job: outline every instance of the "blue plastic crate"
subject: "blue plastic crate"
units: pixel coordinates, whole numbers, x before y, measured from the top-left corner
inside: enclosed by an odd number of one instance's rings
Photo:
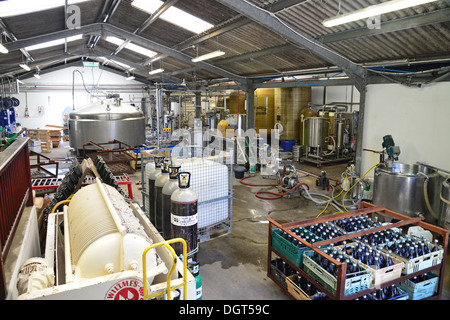
[[[433,273],[434,272],[430,272],[426,274],[427,279],[423,281],[418,283],[414,283],[413,281],[409,280],[399,283],[399,287],[408,292],[409,296],[409,300],[421,300],[433,296],[437,288],[439,276]]]

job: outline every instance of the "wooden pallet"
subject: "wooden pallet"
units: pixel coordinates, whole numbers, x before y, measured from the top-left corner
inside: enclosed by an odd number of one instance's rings
[[[53,147],[58,147],[60,143],[61,139],[61,130],[49,130],[49,132],[50,138],[53,144]]]
[[[27,137],[38,140],[45,140],[43,141],[51,140],[49,131],[44,129],[27,129],[26,132]]]
[[[60,130],[38,129],[27,129],[27,137],[41,141],[41,146],[42,152],[47,152],[47,153],[51,152],[52,148],[54,147],[58,147],[60,143],[61,139],[61,132]]]
[[[50,153],[52,149],[52,141],[50,140],[41,140],[41,152],[46,153]]]

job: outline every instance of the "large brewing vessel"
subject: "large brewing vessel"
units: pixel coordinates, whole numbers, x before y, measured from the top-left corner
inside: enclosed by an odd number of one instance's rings
[[[145,143],[145,118],[143,112],[136,107],[127,103],[123,103],[118,99],[107,99],[100,102],[87,105],[70,113],[68,122],[69,132],[70,146],[78,150],[83,149],[83,145],[89,142],[104,143],[114,140],[120,141],[134,147]]]

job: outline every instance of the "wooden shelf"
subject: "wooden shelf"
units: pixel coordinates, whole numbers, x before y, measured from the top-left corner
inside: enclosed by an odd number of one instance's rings
[[[439,270],[439,277],[437,293],[427,299],[441,299],[443,286],[447,253],[449,231],[445,229],[423,222],[418,218],[412,218],[392,211],[380,206],[376,206],[366,202],[362,202],[358,210],[312,219],[281,225],[272,219],[268,218],[269,223],[268,228],[268,249],[267,276],[271,279],[289,296],[293,299],[295,298],[279,283],[277,279],[270,274],[270,264],[273,253],[282,259],[301,275],[307,279],[321,291],[328,295],[332,300],[352,300],[358,297],[377,291],[378,289],[402,282],[419,275],[427,273],[435,270]],[[416,225],[442,236],[443,255],[443,259],[440,264],[407,275],[403,275],[391,281],[384,283],[379,287],[373,287],[348,296],[344,295],[346,264],[337,261],[317,248],[321,246],[354,238],[376,232],[389,229],[403,227],[401,226]],[[331,293],[302,269],[295,265],[274,248],[272,246],[272,233],[271,233],[273,226],[286,232],[310,249],[319,254],[337,266],[338,272],[336,294]],[[311,244],[290,231],[291,228],[303,227],[314,224],[332,221],[348,217],[373,213],[380,213],[391,217],[400,221],[391,224],[371,229],[364,230]]]

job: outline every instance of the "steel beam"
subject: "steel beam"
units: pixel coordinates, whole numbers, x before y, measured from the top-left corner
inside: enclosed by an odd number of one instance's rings
[[[96,23],[84,26],[78,29],[67,29],[52,33],[7,43],[5,45],[6,48],[11,51],[20,49],[25,47],[80,34],[87,35],[110,36],[117,36],[121,38],[129,40],[136,44],[170,56],[184,62],[198,66],[199,68],[204,69],[237,82],[245,82],[246,78],[234,74],[205,62],[198,62],[194,64],[191,60],[191,57],[183,53],[160,44],[153,41],[111,25],[106,23]]]
[[[253,21],[243,16],[237,16],[232,18],[221,24],[222,26],[213,29],[204,33],[200,36],[195,36],[188,39],[183,42],[178,44],[171,48],[178,50],[183,50],[188,48],[194,45],[228,32],[240,27],[248,24]],[[281,11],[295,5],[299,4],[307,0],[281,0],[276,3],[268,6],[267,10],[271,12],[276,12]],[[152,59],[147,59],[141,64],[148,64],[152,62]],[[161,55],[159,59],[165,58],[168,55]]]
[[[344,69],[346,73],[355,83],[355,85],[359,91],[365,90],[365,82],[366,72],[364,68],[351,61],[303,32],[287,24],[266,11],[245,1],[237,0],[216,0],[220,3],[244,15],[263,26],[285,38],[295,44],[303,47],[310,51],[317,56],[331,63]]]
[[[252,22],[252,20],[244,16],[239,17],[234,17],[227,22],[223,23],[223,27],[217,28],[201,36],[189,39],[181,43],[174,47],[174,49],[182,50],[187,48],[191,46],[202,42],[212,38],[240,27]],[[306,1],[307,0],[280,0],[274,4],[268,5],[265,9],[271,12],[278,12],[288,8]]]
[[[42,75],[56,71],[71,67],[83,67],[83,62],[80,60],[75,60],[77,61],[72,61],[68,63],[55,65],[51,67],[44,69],[41,70],[40,73]],[[24,80],[30,78],[34,77],[34,72],[28,72],[18,77],[18,79]],[[109,72],[114,73],[119,75],[123,75],[125,74],[121,71],[117,70],[108,66],[104,66],[105,69]],[[145,84],[149,84],[149,80],[148,82],[145,78],[143,78],[138,75],[136,75],[136,79],[134,80],[141,82]]]
[[[252,84],[248,84],[245,90],[246,94],[246,118],[247,124],[246,122],[247,129],[254,129],[255,127],[255,118],[254,91],[255,89]]]
[[[442,10],[399,19],[383,23],[380,29],[369,29],[365,27],[353,30],[329,34],[315,38],[317,40],[325,44],[339,41],[349,40],[357,38],[387,33],[412,28],[432,24],[445,22],[450,20],[450,9],[442,9]],[[301,47],[291,44],[285,44],[274,47],[251,52],[222,59],[211,61],[215,65],[221,65],[229,63],[242,61],[247,59],[254,58],[290,51],[301,48]],[[195,67],[175,71],[170,74],[174,75],[180,73],[196,71]],[[237,20],[246,22],[249,19],[243,18]]]
[[[119,57],[115,55],[109,54],[101,50],[96,49],[84,56],[95,58],[103,57],[112,61],[112,62],[116,61],[120,63],[126,64],[133,68],[137,70],[139,70],[147,74],[151,71],[151,69],[138,63],[132,62],[128,60]],[[177,82],[181,81],[177,78],[174,78],[168,75],[164,75],[167,79],[168,80],[173,82]],[[145,77],[146,81],[154,81],[152,77]],[[126,71],[126,69],[120,66],[120,65],[117,67],[125,69]],[[104,66],[108,66],[108,63],[105,63]],[[139,75],[135,74],[133,74],[137,77]]]
[[[17,41],[18,40],[15,35],[11,32],[2,19],[0,17],[0,29],[4,30],[3,31],[2,33],[13,41]],[[34,59],[30,54],[25,48],[21,48],[20,50],[27,60],[32,61],[34,61]]]
[[[130,40],[134,43],[161,53],[166,54],[174,58],[187,63],[195,65],[202,69],[215,73],[219,75],[227,78],[233,81],[241,83],[246,81],[246,78],[232,73],[210,64],[205,62],[200,62],[194,63],[190,60],[193,58],[179,51],[170,48],[143,37],[126,31],[112,25],[106,24],[104,27],[104,31],[106,35],[118,36],[119,37]]]
[[[154,22],[159,18],[161,14],[162,14],[175,4],[179,0],[169,0],[161,5],[156,12],[155,12],[146,19],[133,33],[136,34],[140,34]],[[119,53],[130,41],[126,40],[119,46],[116,49],[112,54],[115,55]]]
[[[83,35],[94,35],[103,36],[103,27],[106,25],[102,23],[95,23],[89,25],[83,26],[78,29],[67,29],[47,34],[36,36],[31,38],[23,39],[11,42],[5,43],[4,46],[10,51],[19,50],[26,47],[43,43],[51,41],[65,38],[82,34]]]
[[[356,145],[355,164],[357,175],[361,176],[363,174],[362,169],[363,144],[364,120],[365,116],[366,98],[366,90],[363,90],[360,94],[360,100],[358,118],[358,124],[356,141]]]
[[[46,64],[54,62],[58,62],[62,60],[67,59],[74,58],[78,56],[76,53],[64,53],[62,54],[38,60],[34,60],[34,61],[28,63],[28,65],[31,69],[34,67],[44,64]],[[3,75],[11,73],[15,73],[24,70],[16,64],[14,67],[7,68],[3,69],[0,69],[0,75]]]
[[[166,11],[171,7],[177,2],[180,0],[168,0],[161,5],[156,12],[153,13],[134,33],[140,34],[141,33],[154,22]]]
[[[414,28],[427,25],[450,21],[450,8],[421,14],[389,21],[381,23],[380,28],[376,28],[370,29],[366,27],[329,34],[316,38],[323,43],[328,43],[364,37],[393,32],[406,29]]]

